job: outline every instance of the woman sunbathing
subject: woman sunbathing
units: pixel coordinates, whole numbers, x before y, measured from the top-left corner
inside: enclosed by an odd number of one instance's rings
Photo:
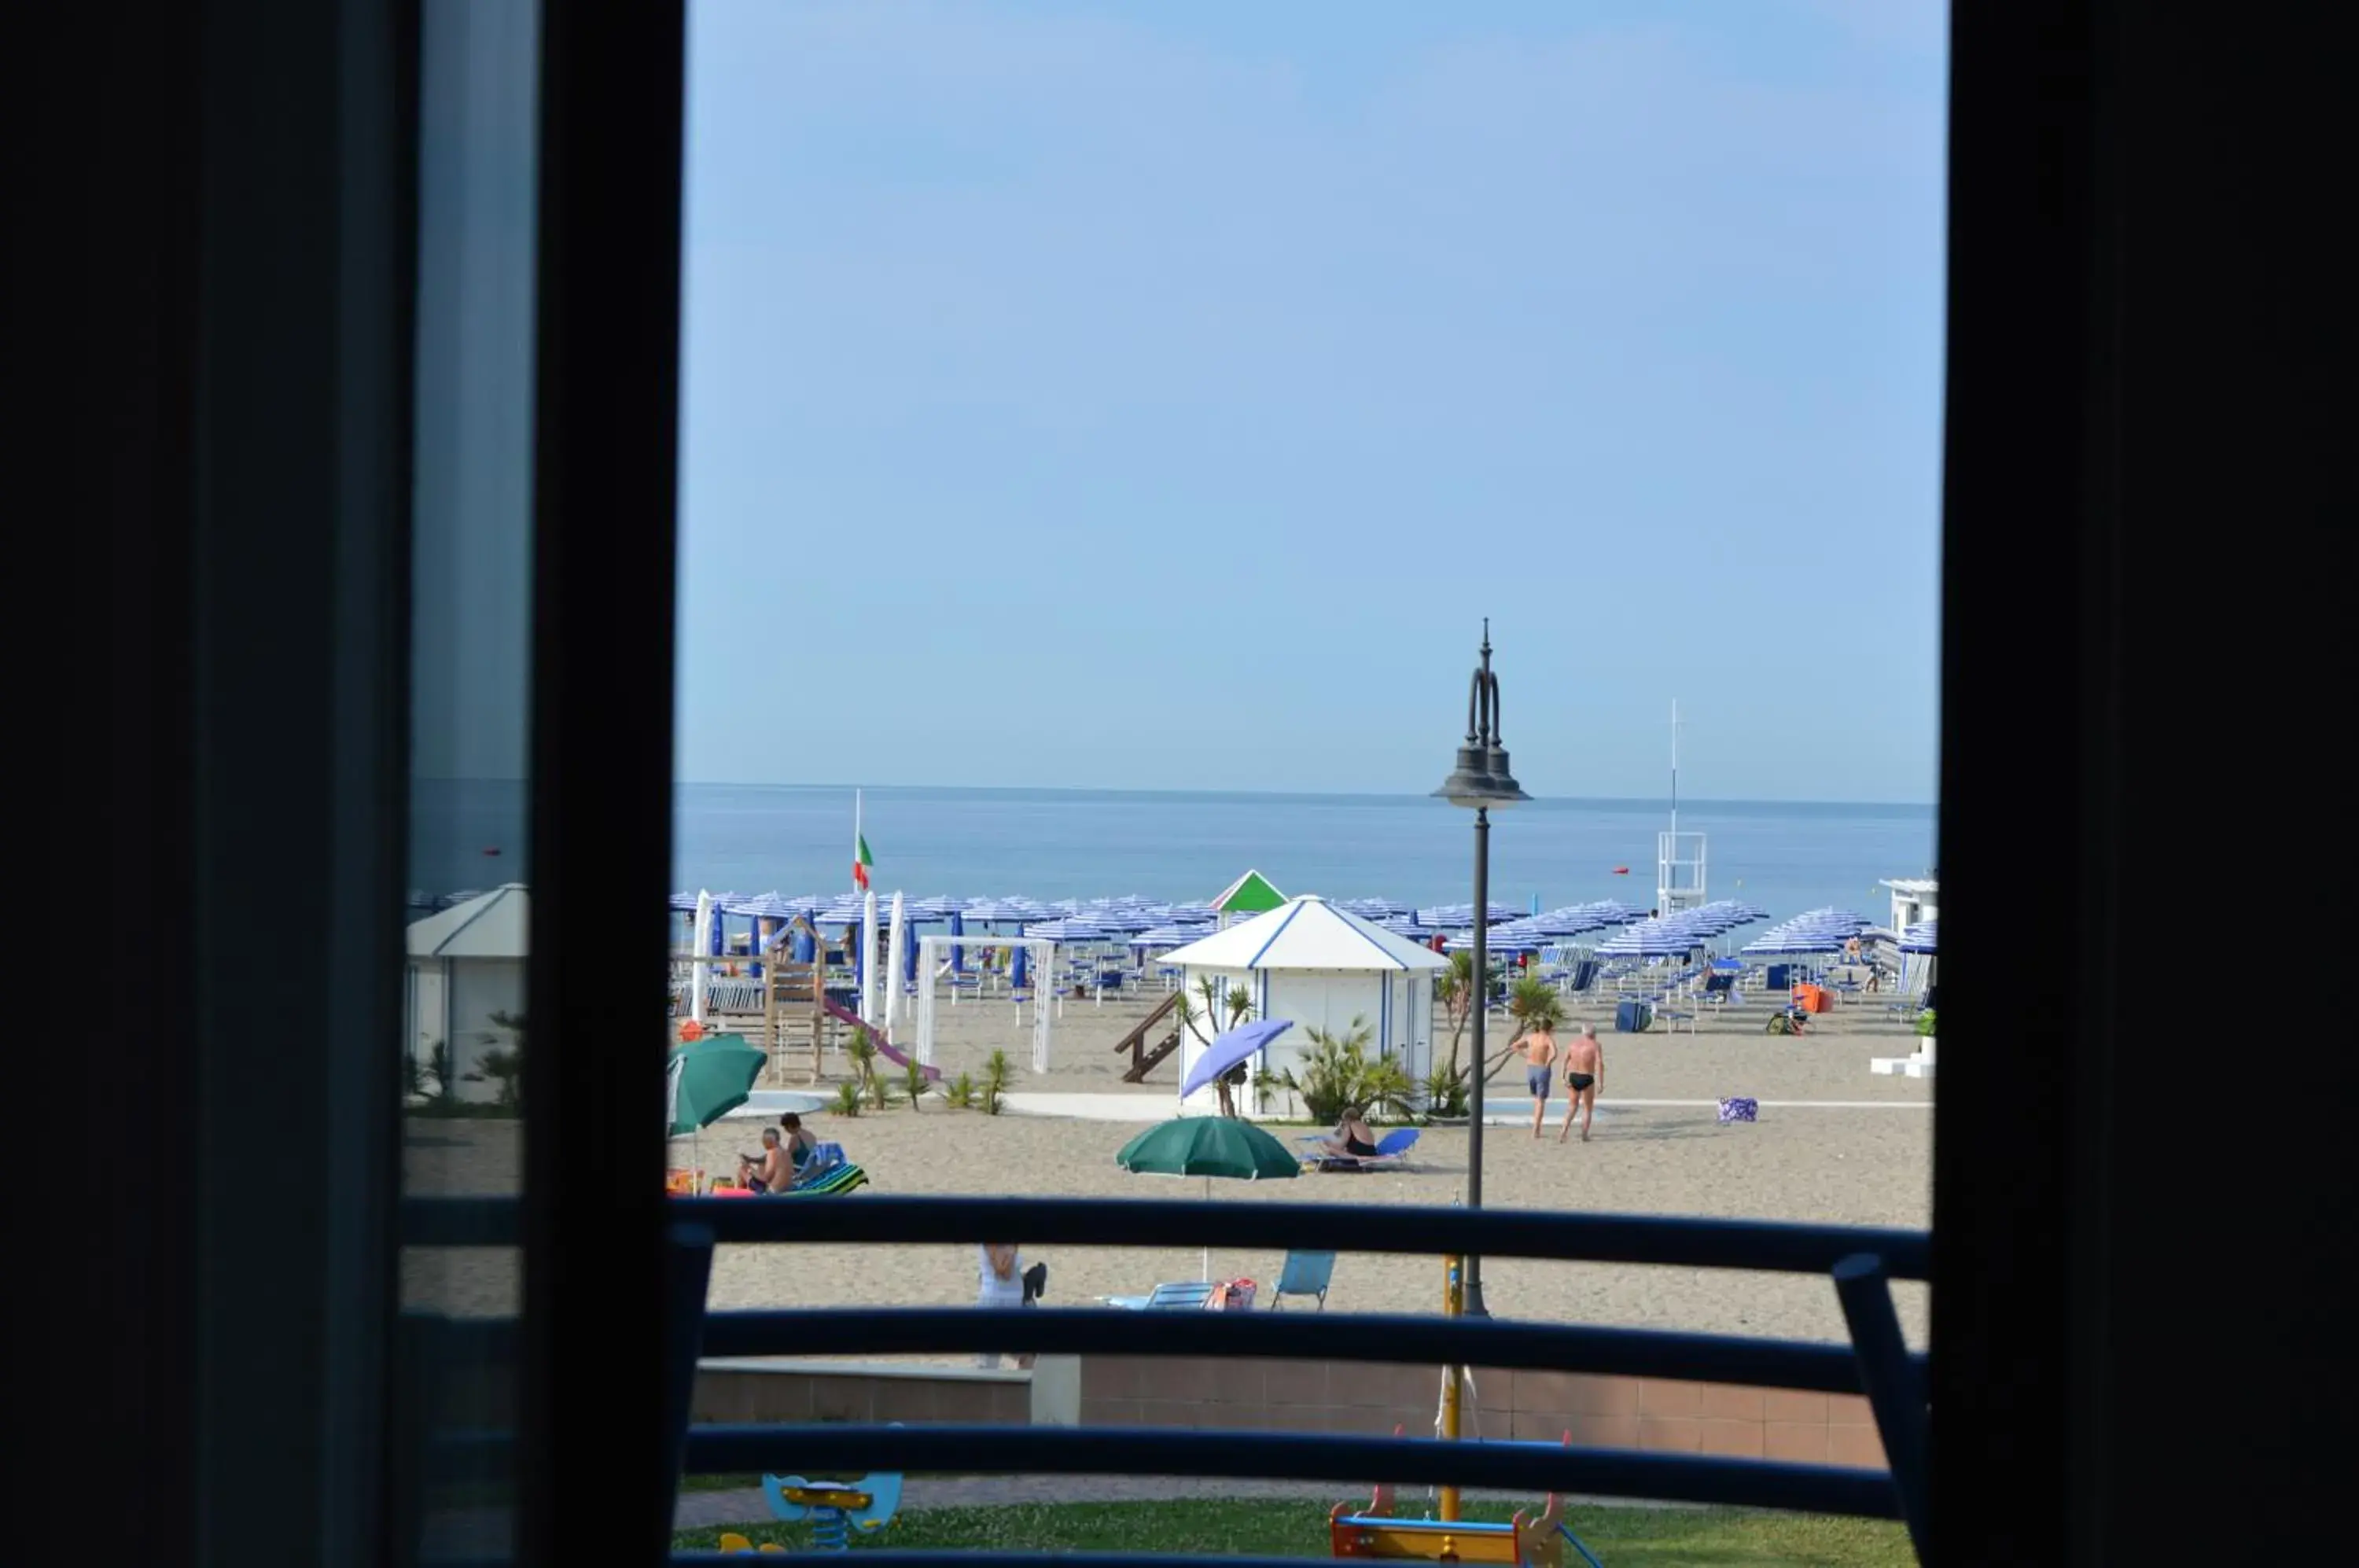
[[[1372,1157],[1377,1152],[1375,1135],[1364,1119],[1363,1110],[1355,1107],[1346,1109],[1334,1131],[1321,1148],[1331,1155],[1356,1158]]]

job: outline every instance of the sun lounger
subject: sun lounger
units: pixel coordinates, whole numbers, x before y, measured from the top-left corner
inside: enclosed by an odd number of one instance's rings
[[[851,1192],[869,1182],[864,1169],[849,1161],[841,1144],[830,1141],[817,1144],[784,1195],[829,1195]]]
[[[1377,1141],[1374,1154],[1360,1156],[1340,1154],[1326,1147],[1324,1136],[1303,1140],[1302,1165],[1322,1171],[1357,1171],[1406,1167],[1406,1157],[1420,1138],[1419,1128],[1401,1127],[1386,1134]]]
[[[1108,1305],[1129,1310],[1204,1310],[1215,1287],[1209,1281],[1181,1281],[1158,1284],[1149,1295],[1100,1298]]]

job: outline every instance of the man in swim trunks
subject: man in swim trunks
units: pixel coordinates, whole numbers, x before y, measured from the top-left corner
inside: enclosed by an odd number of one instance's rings
[[[1547,1104],[1550,1092],[1553,1064],[1558,1057],[1558,1047],[1547,1027],[1543,1025],[1528,1032],[1520,1042],[1519,1048],[1526,1060],[1527,1088],[1533,1099],[1532,1138],[1540,1138]]]
[[[1576,1037],[1563,1049],[1566,1081],[1571,1098],[1559,1141],[1566,1140],[1577,1114],[1581,1119],[1582,1141],[1590,1141],[1591,1121],[1597,1095],[1602,1090],[1604,1069],[1602,1048],[1593,1024],[1584,1024]]]

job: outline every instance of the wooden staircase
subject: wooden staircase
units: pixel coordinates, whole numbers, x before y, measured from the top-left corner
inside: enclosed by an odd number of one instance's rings
[[[1174,1022],[1168,1036],[1151,1048],[1147,1045],[1147,1038],[1158,1023],[1173,1013],[1183,998],[1183,994],[1175,990],[1111,1049],[1117,1054],[1128,1051],[1133,1062],[1123,1073],[1124,1083],[1142,1083],[1152,1069],[1180,1048],[1182,1026]]]

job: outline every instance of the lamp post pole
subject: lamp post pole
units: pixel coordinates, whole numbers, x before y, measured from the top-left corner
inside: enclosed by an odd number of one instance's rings
[[[1493,670],[1486,617],[1478,665],[1471,682],[1466,735],[1457,753],[1457,766],[1435,794],[1474,812],[1475,857],[1473,959],[1473,1081],[1469,1095],[1470,1128],[1467,1208],[1477,1213],[1482,1207],[1488,968],[1488,810],[1531,799],[1515,780],[1500,735],[1500,685]],[[1480,1283],[1480,1257],[1469,1254],[1462,1262],[1462,1315],[1487,1317]]]
[[[1483,1172],[1488,988],[1487,945],[1489,829],[1487,808],[1478,807],[1474,813],[1473,936],[1473,959],[1474,989],[1472,1021],[1473,1078],[1469,1096],[1470,1129],[1468,1209],[1479,1213],[1483,1204]],[[1480,1258],[1470,1254],[1463,1263],[1463,1315],[1487,1318],[1481,1283]]]

